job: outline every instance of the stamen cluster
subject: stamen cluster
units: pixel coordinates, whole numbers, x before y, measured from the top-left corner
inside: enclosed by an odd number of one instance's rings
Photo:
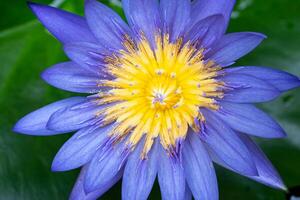
[[[222,89],[223,83],[215,79],[219,74],[220,68],[213,61],[205,62],[203,59],[203,49],[198,50],[189,42],[183,44],[182,38],[172,43],[167,35],[161,36],[156,34],[154,49],[144,36],[136,43],[127,36],[125,37],[124,50],[119,51],[119,53],[106,58],[106,66],[108,73],[112,75],[115,79],[103,81],[101,85],[112,88],[106,92],[99,94],[98,104],[110,104],[103,112],[99,113],[104,117],[106,124],[114,122],[117,124],[110,135],[118,141],[125,137],[128,137],[127,144],[130,148],[134,148],[144,135],[145,137],[145,142],[142,156],[145,157],[151,148],[154,138],[160,137],[160,141],[164,148],[170,152],[176,148],[176,144],[185,138],[189,127],[197,129],[196,120],[205,120],[199,108],[219,109],[214,98],[222,98],[223,94]]]

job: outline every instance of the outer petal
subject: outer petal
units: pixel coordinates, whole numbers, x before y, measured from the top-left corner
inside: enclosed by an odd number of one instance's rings
[[[225,21],[223,15],[213,15],[208,17],[201,20],[192,27],[190,29],[187,33],[185,37],[185,41],[190,41],[194,43],[196,42],[200,45],[199,48],[203,48],[207,49],[208,48],[217,40],[223,35],[224,31],[224,27]]]
[[[224,16],[225,20],[225,28],[226,28],[228,24],[230,19],[231,13],[235,4],[235,0],[196,0],[193,2],[192,11],[192,18],[195,23],[209,16],[217,14],[221,14]],[[226,31],[224,28],[224,32]]]
[[[255,77],[241,74],[236,74],[232,73],[234,74],[227,74],[223,77],[221,77],[221,79],[225,84],[227,88],[225,92],[223,100],[238,103],[253,103],[264,102],[269,101],[274,99],[280,95],[280,91],[267,82],[264,81]]]
[[[186,142],[183,147],[183,164],[186,178],[188,185],[191,190],[195,200],[218,200],[218,190],[217,181],[213,165],[211,160],[206,150],[201,142],[193,132],[189,132],[187,137]]]
[[[107,50],[100,46],[92,43],[82,42],[79,42],[75,43],[71,43],[67,44],[64,46],[64,50],[68,57],[76,63],[86,70],[98,75],[100,79],[106,75],[103,70],[105,64],[104,60],[106,55],[112,55]]]
[[[270,138],[278,138],[285,137],[286,135],[283,129],[270,117],[268,115],[252,105],[244,104],[236,104],[224,102],[220,102],[221,109],[215,112],[220,118],[234,129],[241,132],[261,137]]]
[[[300,86],[300,81],[299,77],[293,75],[283,71],[265,67],[247,66],[239,67],[229,68],[225,70],[229,73],[234,73],[250,75],[265,81],[271,84],[279,90],[283,92]]]
[[[77,104],[78,104],[84,101],[86,99],[83,97],[72,97],[74,98],[70,98],[53,103],[37,110],[27,115],[18,121],[13,130],[16,132],[31,135],[41,135],[41,136],[58,134],[68,132],[66,131],[55,131],[49,130],[46,126],[47,123],[51,115],[58,110],[63,108]]]
[[[84,177],[85,177],[88,166],[88,165],[83,167],[77,180],[74,186],[71,194],[69,199],[72,200],[94,200],[99,198],[100,197],[107,191],[116,183],[121,179],[123,172],[122,170],[119,171],[116,176],[111,179],[107,184],[100,188],[99,189],[87,194],[85,193],[83,185],[84,183]]]
[[[52,171],[65,171],[77,168],[85,164],[90,161],[95,153],[104,143],[108,137],[108,135],[111,130],[113,125],[108,125],[108,126],[97,128],[99,127],[88,127],[80,130],[67,141],[59,151],[55,157],[52,166]]]
[[[211,47],[212,49],[206,56],[207,59],[213,60],[218,64],[225,67],[231,65],[238,59],[242,57],[250,52],[259,45],[266,36],[262,34],[258,33],[250,32],[243,32],[239,33],[231,33],[224,36],[213,46]]]
[[[158,148],[159,142],[156,140],[151,150],[148,154],[148,158],[143,160],[141,158],[141,153],[143,146],[143,142],[140,142],[137,148],[130,156],[127,161],[123,177],[122,188],[122,200],[146,200],[150,193],[157,174],[158,162],[158,156],[159,152]]]
[[[258,171],[258,177],[250,177],[257,181],[267,185],[275,188],[280,189],[286,190],[286,187],[283,182],[278,173],[266,156],[264,154],[260,148],[247,136],[242,134],[239,135],[242,140],[249,149],[249,150],[253,156],[254,162],[255,160],[256,167]]]
[[[264,154],[261,150],[248,136],[241,134],[238,135],[245,144],[249,150],[252,156],[256,166],[258,172],[258,176],[246,176],[249,178],[274,188],[286,190],[286,188],[279,175],[275,168],[273,167],[271,163]],[[211,151],[209,152],[214,161],[215,162],[220,165],[224,167],[237,173],[240,173],[230,167],[219,158],[214,152]]]
[[[34,13],[46,28],[59,40],[63,43],[77,42],[81,41],[82,42],[94,42],[96,41],[93,35],[90,31],[88,26],[84,18],[74,14],[52,7],[40,4],[33,3],[29,3],[30,7]]]
[[[159,164],[158,177],[162,198],[164,200],[172,199],[173,200],[183,200],[185,195],[185,178],[181,160],[168,156],[166,151],[161,147],[160,148],[160,155]]]
[[[107,144],[107,146],[103,146],[98,150],[96,154],[91,161],[87,170],[84,182],[84,190],[88,193],[102,188],[109,184],[112,179],[121,171],[124,163],[127,159],[128,152],[124,151],[124,145],[125,144],[121,143],[115,146],[111,146],[111,144]]]
[[[226,164],[240,173],[245,175],[249,175],[253,176],[257,175],[257,171],[254,162],[250,153],[245,145],[232,129],[226,124],[222,121],[211,111],[206,110],[202,110],[206,120],[206,124],[204,125],[204,129],[201,134],[199,134],[201,140],[204,141],[213,152],[218,155],[223,162],[228,163]]]
[[[61,109],[52,114],[48,122],[47,127],[52,130],[69,132],[77,130],[88,126],[95,125],[101,125],[101,121],[104,117],[96,115],[108,105],[99,105],[95,102],[90,101],[86,101],[82,103],[75,106],[72,106]]]
[[[172,42],[178,39],[184,32],[188,24],[190,19],[190,15],[191,5],[190,0],[161,0],[160,3],[162,22],[163,29],[165,33],[170,34],[170,38]]]
[[[122,48],[122,42],[126,34],[130,34],[129,28],[125,22],[121,19],[121,17],[112,10],[106,6],[100,3],[95,0],[85,0],[85,14],[88,23],[92,31],[102,46],[116,49],[117,50]]]
[[[99,78],[94,74],[80,67],[76,64],[72,62],[64,62],[66,63],[62,63],[52,66],[53,67],[47,69],[43,72],[42,77],[45,81],[51,85],[61,89],[73,92],[86,93],[96,93],[100,91],[100,87],[98,85]]]
[[[131,27],[135,32],[135,34],[139,34],[143,32],[153,45],[155,44],[154,35],[158,30],[158,28],[161,28],[160,16],[159,11],[159,4],[158,0],[123,0],[122,2],[124,11],[128,22]]]

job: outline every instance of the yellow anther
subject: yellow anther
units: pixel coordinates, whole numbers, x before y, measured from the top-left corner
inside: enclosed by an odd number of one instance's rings
[[[143,34],[141,40],[136,43],[128,36],[124,36],[123,50],[116,54],[105,59],[107,71],[116,79],[100,82],[101,86],[111,87],[109,91],[99,94],[98,104],[109,104],[106,110],[97,114],[100,116],[105,116],[104,120],[107,124],[116,121],[119,125],[110,133],[119,141],[128,137],[127,144],[134,148],[142,138],[145,138],[145,145],[141,156],[145,159],[153,144],[153,139],[160,136],[160,141],[164,148],[168,148],[175,145],[177,140],[185,138],[189,127],[199,130],[199,126],[193,121],[196,119],[202,121],[206,120],[198,108],[219,109],[219,107],[214,99],[223,97],[223,92],[219,89],[224,85],[216,79],[219,69],[213,61],[203,62],[203,49],[198,50],[188,42],[184,45],[182,39],[171,43],[168,35],[162,36],[158,33],[155,38],[156,44],[154,49]]]

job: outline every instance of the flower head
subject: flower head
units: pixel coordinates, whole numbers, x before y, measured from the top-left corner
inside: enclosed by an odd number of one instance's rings
[[[123,176],[122,191],[122,199],[147,199],[157,175],[163,199],[188,199],[192,196],[196,199],[218,199],[217,181],[212,161],[231,170],[272,187],[284,189],[285,187],[276,171],[257,145],[251,140],[250,135],[268,138],[278,138],[286,136],[284,131],[274,120],[251,104],[276,99],[282,92],[298,87],[300,83],[299,78],[282,71],[261,67],[229,67],[238,59],[253,50],[266,36],[258,33],[246,32],[225,34],[234,0],[197,0],[192,2],[188,0],[123,0],[123,6],[128,24],[109,8],[94,0],[86,0],[85,9],[85,18],[48,6],[30,3],[30,7],[44,25],[64,46],[64,51],[72,61],[58,64],[46,70],[41,77],[51,85],[69,91],[90,94],[86,97],[75,97],[56,102],[40,109],[22,118],[13,129],[17,132],[33,135],[51,135],[77,131],[64,145],[55,157],[52,167],[53,171],[64,171],[82,167],[82,170],[71,195],[70,199],[97,199]]]

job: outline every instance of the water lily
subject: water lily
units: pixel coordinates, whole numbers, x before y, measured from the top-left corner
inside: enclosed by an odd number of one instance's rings
[[[252,141],[251,136],[267,138],[280,138],[286,135],[281,127],[269,116],[251,104],[273,100],[286,91],[300,86],[299,78],[288,73],[266,67],[250,66],[231,67],[237,60],[251,51],[267,37],[263,34],[252,32],[226,33],[232,9],[234,5],[235,0],[122,0],[127,22],[109,8],[94,0],[85,0],[85,17],[40,4],[30,3],[29,5],[40,21],[63,45],[65,53],[71,61],[58,64],[49,68],[42,74],[42,78],[51,85],[64,90],[80,93],[87,93],[87,97],[78,96],[53,103],[25,116],[15,125],[14,130],[19,133],[42,136],[76,132],[63,146],[55,157],[52,167],[52,171],[65,171],[83,167],[69,199],[97,199],[122,178],[122,200],[147,199],[157,176],[163,199],[190,199],[213,200],[218,199],[218,187],[213,162],[235,172],[275,188],[285,189],[283,182],[275,169],[257,145]]]

